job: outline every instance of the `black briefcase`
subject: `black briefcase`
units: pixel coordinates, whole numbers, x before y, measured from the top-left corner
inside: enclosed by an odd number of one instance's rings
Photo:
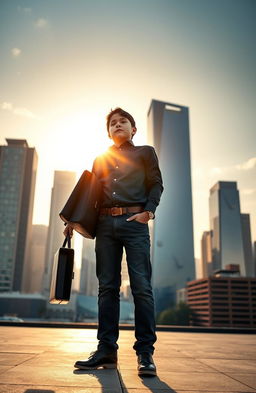
[[[100,182],[94,173],[85,170],[81,176],[60,214],[61,219],[65,222],[71,222],[74,229],[83,236],[87,238],[94,239],[96,234],[96,228],[99,212],[102,194],[102,187]]]
[[[67,236],[64,241],[63,246],[57,251],[55,255],[54,260],[52,271],[51,286],[50,291],[49,302],[53,304],[67,304],[70,299],[72,280],[74,278],[74,274],[73,270],[74,266],[74,251],[71,247],[71,241],[69,236]],[[65,247],[68,241],[68,248]]]

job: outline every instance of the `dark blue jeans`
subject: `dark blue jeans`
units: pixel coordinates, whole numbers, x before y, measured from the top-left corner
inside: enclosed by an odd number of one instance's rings
[[[154,344],[156,340],[155,326],[154,302],[151,284],[151,275],[152,271],[150,259],[150,241],[148,225],[140,223],[134,220],[129,222],[125,221],[128,217],[134,215],[131,213],[120,216],[100,216],[96,236],[96,272],[99,282],[98,311],[99,324],[97,337],[99,341],[98,348],[111,349],[115,350],[118,349],[117,341],[119,334],[120,295],[121,275],[121,263],[124,246],[126,253],[131,289],[134,300],[135,310],[135,333],[136,341],[133,347],[137,354],[143,352],[149,352],[153,354],[154,350]]]

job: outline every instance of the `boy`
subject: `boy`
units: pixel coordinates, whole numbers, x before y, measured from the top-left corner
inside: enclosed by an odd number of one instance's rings
[[[156,340],[154,312],[154,302],[151,283],[150,240],[149,236],[148,221],[153,218],[163,190],[162,179],[157,157],[153,147],[149,146],[134,146],[132,139],[137,130],[133,116],[119,107],[107,114],[107,130],[109,136],[115,144],[109,148],[107,153],[95,159],[92,170],[103,184],[103,195],[96,235],[96,272],[99,283],[98,308],[98,316],[99,320],[97,337],[99,341],[97,349],[87,360],[76,361],[74,367],[81,369],[112,368],[117,368],[117,343],[119,332],[119,295],[121,280],[121,263],[123,250],[125,246],[131,288],[135,306],[135,334],[136,340],[133,347],[138,357],[138,375],[156,375],[156,368],[152,357]],[[68,225],[63,233],[72,233],[72,228]]]

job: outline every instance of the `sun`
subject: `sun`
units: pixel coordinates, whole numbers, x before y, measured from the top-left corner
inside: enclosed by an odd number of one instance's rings
[[[61,119],[57,119],[51,126],[51,142],[54,147],[55,154],[55,160],[59,169],[74,171],[80,175],[84,169],[91,170],[94,159],[99,155],[104,153],[112,143],[107,134],[105,122],[105,116],[97,111],[77,111],[62,117]]]

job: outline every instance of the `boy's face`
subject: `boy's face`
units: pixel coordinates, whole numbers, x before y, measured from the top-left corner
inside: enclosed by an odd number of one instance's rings
[[[126,141],[131,140],[133,135],[136,133],[136,127],[132,127],[131,122],[125,117],[118,113],[117,113],[112,116],[110,120],[108,132],[109,136],[114,142],[115,144],[119,145],[125,142]]]

